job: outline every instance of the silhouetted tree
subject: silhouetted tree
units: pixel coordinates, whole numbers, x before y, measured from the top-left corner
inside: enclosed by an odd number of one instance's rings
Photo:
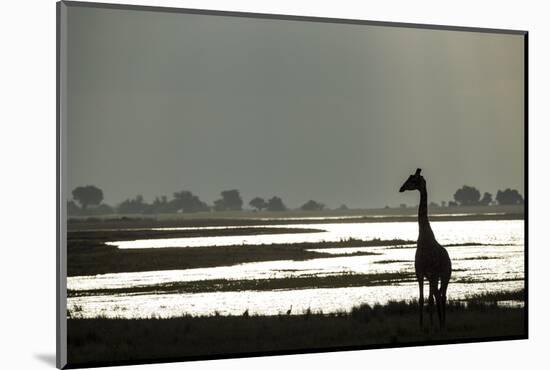
[[[267,205],[267,210],[272,211],[284,211],[287,209],[283,202],[281,198],[275,196],[268,200]]]
[[[118,205],[117,209],[118,213],[146,213],[148,206],[144,201],[142,195],[137,195],[135,198],[127,199]]]
[[[447,203],[445,201],[441,201],[441,207],[444,207],[442,208],[447,207]]]
[[[217,211],[227,211],[236,210],[240,211],[242,208],[243,202],[238,190],[235,189],[231,190],[227,190],[221,192],[222,199],[219,199],[214,202],[214,209]]]
[[[448,207],[457,207],[458,205],[458,203],[454,201],[449,201],[448,203]]]
[[[82,186],[75,188],[72,192],[73,199],[77,201],[81,206],[84,211],[89,205],[99,205],[103,199],[103,194],[102,190],[92,185],[88,185],[86,186]]]
[[[163,195],[159,197],[157,196],[152,203],[149,208],[148,213],[173,213],[178,211],[177,206],[177,204],[173,201],[168,201],[168,200],[167,196]]]
[[[439,208],[439,204],[435,202],[434,203],[433,201],[429,203],[429,207],[434,208]]]
[[[261,211],[263,209],[267,208],[267,204],[265,200],[264,199],[259,197],[254,197],[248,204],[254,208],[255,208],[259,211]]]
[[[485,192],[482,198],[479,203],[482,205],[487,206],[491,204],[493,200],[492,198],[492,194]]]
[[[346,204],[344,204],[340,205],[337,209],[338,210],[344,211],[349,209],[348,208]]]
[[[300,208],[305,211],[320,211],[324,209],[324,204],[322,204],[313,200],[309,200],[309,201],[302,205]]]
[[[174,199],[170,203],[170,208],[171,208],[178,212],[191,213],[204,211],[208,211],[209,209],[208,205],[204,202],[200,200],[198,196],[189,191],[181,191],[173,193]]]
[[[472,187],[465,185],[460,189],[455,192],[454,197],[455,201],[459,203],[462,206],[479,205],[480,193],[475,187]]]
[[[163,195],[164,196],[158,197],[160,196],[156,196],[152,204],[154,207],[155,208],[159,208],[159,209],[166,205],[168,202],[167,197]]]
[[[508,188],[503,191],[499,190],[498,191],[496,197],[497,202],[501,205],[511,205],[524,204],[524,200],[517,190]]]

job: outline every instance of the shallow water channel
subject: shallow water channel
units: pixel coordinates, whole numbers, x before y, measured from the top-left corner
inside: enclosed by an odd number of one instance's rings
[[[224,291],[201,293],[182,293],[164,292],[155,285],[222,279],[240,280],[280,279],[302,277],[338,276],[345,274],[369,274],[413,272],[415,245],[404,244],[373,247],[312,248],[309,250],[329,254],[326,258],[318,258],[302,261],[283,260],[248,263],[230,266],[177,270],[124,273],[69,277],[67,281],[68,290],[82,294],[88,290],[145,287],[141,293],[85,294],[68,298],[68,307],[71,317],[120,317],[131,318],[174,317],[186,315],[239,315],[248,310],[249,314],[274,315],[284,313],[301,314],[308,310],[327,313],[345,311],[363,303],[385,303],[390,300],[407,300],[419,297],[416,282],[406,281],[390,282],[384,285],[322,288]],[[439,243],[446,246],[453,263],[453,273],[447,296],[451,299],[459,299],[474,294],[522,289],[524,285],[524,220],[500,221],[450,221],[432,222],[432,227]],[[120,248],[207,247],[235,245],[337,241],[353,238],[366,241],[374,239],[389,240],[395,239],[412,240],[417,239],[418,227],[415,222],[341,223],[329,222],[280,226],[325,230],[317,233],[304,233],[155,239],[131,241],[113,241],[109,243]],[[370,252],[374,255],[353,255],[358,252]],[[275,224],[258,227],[277,227]]]

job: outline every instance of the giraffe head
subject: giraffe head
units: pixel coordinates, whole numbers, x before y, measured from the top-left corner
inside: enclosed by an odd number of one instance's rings
[[[421,190],[424,186],[425,188],[426,183],[424,179],[420,174],[421,170],[420,168],[417,168],[415,174],[409,176],[409,178],[404,182],[399,191],[400,192],[415,190]]]

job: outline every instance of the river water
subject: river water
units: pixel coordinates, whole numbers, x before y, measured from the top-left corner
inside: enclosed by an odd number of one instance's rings
[[[334,248],[312,248],[313,251],[329,254],[329,258],[320,258],[301,261],[284,260],[248,263],[231,266],[177,270],[124,273],[69,277],[67,281],[68,290],[82,292],[93,289],[110,289],[152,286],[144,293],[75,296],[68,299],[68,309],[72,317],[119,317],[130,318],[175,317],[186,315],[239,315],[248,310],[249,314],[274,315],[285,313],[290,309],[292,314],[300,314],[308,310],[327,313],[346,311],[362,303],[385,303],[391,300],[409,300],[418,297],[418,285],[413,282],[392,283],[388,285],[336,288],[318,288],[259,291],[253,290],[199,293],[176,293],[157,291],[153,286],[161,284],[221,279],[247,280],[280,279],[292,277],[413,272],[415,245],[404,244],[373,247]],[[432,229],[441,245],[460,244],[447,247],[453,266],[453,273],[447,294],[449,299],[459,299],[474,294],[522,289],[524,285],[524,220],[491,221],[450,221],[432,222]],[[325,230],[317,233],[304,233],[157,239],[130,241],[113,241],[109,243],[120,248],[209,247],[234,245],[338,241],[352,238],[366,241],[374,239],[389,240],[395,239],[416,240],[418,232],[417,222],[333,223],[322,223],[286,225],[280,227],[310,228]],[[376,255],[352,255],[357,252],[374,252]],[[257,227],[279,227],[274,224]]]

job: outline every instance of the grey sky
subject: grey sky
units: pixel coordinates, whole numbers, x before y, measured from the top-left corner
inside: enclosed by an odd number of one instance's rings
[[[418,202],[417,195],[397,193],[402,181],[419,166],[427,179],[430,200],[449,200],[456,189],[466,183],[495,194],[497,189],[512,187],[523,193],[523,83],[523,36],[482,33],[320,23],[74,7],[69,7],[68,52],[68,187],[93,184],[103,189],[106,203],[114,204],[141,193],[146,200],[186,188],[210,203],[225,189],[239,189],[246,203],[254,196],[281,196],[287,205],[294,208],[311,198],[331,206],[372,207]]]

